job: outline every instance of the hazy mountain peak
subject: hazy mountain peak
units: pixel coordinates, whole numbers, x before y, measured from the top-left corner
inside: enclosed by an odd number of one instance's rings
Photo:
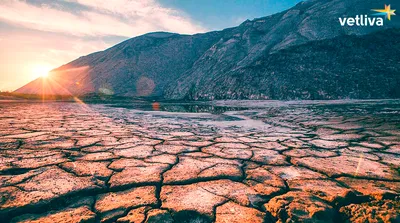
[[[147,37],[162,38],[166,38],[177,35],[180,35],[176,33],[162,32],[153,32],[151,33],[150,33],[143,35]]]

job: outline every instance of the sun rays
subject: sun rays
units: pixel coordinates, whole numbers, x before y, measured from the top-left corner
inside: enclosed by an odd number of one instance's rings
[[[42,78],[47,78],[49,74],[52,69],[52,67],[50,65],[46,64],[35,64],[31,69],[32,76],[33,76],[37,78],[41,77]]]

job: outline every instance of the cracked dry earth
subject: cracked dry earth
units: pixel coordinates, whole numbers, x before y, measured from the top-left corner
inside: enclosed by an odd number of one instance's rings
[[[400,190],[400,105],[398,101],[384,103],[366,103],[343,105],[303,105],[262,108],[219,114],[190,114],[140,111],[96,105],[84,105],[76,103],[0,103],[0,222],[195,222],[230,222],[400,222]],[[254,128],[239,125],[254,122]]]

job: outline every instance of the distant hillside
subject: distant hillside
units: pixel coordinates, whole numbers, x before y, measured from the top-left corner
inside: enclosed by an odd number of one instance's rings
[[[369,98],[400,98],[400,29],[392,29],[362,36],[343,36],[332,39],[311,42],[279,51],[272,54],[265,54],[248,66],[228,72],[223,75],[205,76],[200,79],[189,77],[180,80],[180,85],[172,85],[166,97],[171,98],[183,98],[191,100],[228,99],[278,99],[282,100],[299,99],[318,99]]]
[[[359,68],[355,58],[349,58],[354,64],[347,64],[338,60],[328,64],[325,58],[336,58],[329,51],[323,52],[318,44],[331,44],[313,41],[326,40],[344,36],[342,41],[352,41],[351,35],[362,36],[373,32],[400,26],[400,19],[394,16],[392,21],[386,21],[384,27],[341,27],[338,20],[339,17],[370,13],[371,8],[383,8],[385,4],[395,3],[391,0],[384,3],[379,0],[311,0],[300,3],[288,10],[269,16],[245,22],[239,26],[219,31],[193,35],[182,35],[162,32],[152,33],[130,39],[104,51],[91,54],[80,58],[56,69],[47,79],[40,78],[20,88],[15,92],[26,94],[47,94],[80,95],[90,93],[99,93],[124,96],[134,96],[163,97],[167,99],[189,99],[193,100],[223,98],[264,98],[279,99],[302,98],[350,98],[390,97],[394,94],[363,87],[361,92],[353,78],[364,78],[358,81],[363,84],[371,79],[363,76],[361,71],[371,72],[375,69],[380,69],[377,64],[364,60]],[[331,72],[341,73],[338,69],[329,65],[336,66],[345,66],[355,70],[351,71],[352,79],[338,90],[333,92],[332,80],[347,81],[348,75],[340,75],[342,79],[332,77]],[[363,46],[351,45],[347,52],[354,50],[364,51]],[[332,52],[343,53],[344,49],[335,48]],[[369,49],[370,53],[377,54],[380,49]],[[310,67],[304,65],[312,62],[314,66]],[[305,82],[292,84],[293,80]],[[382,78],[391,81],[391,76]],[[319,86],[317,90],[308,86]],[[318,54],[325,54],[319,58]],[[353,73],[356,69],[359,74]],[[388,75],[384,72],[379,75]]]

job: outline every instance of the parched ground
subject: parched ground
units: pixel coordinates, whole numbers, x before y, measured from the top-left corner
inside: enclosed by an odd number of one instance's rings
[[[220,114],[190,114],[155,112],[144,112],[127,109],[75,103],[0,103],[0,222],[192,222],[196,223],[209,222],[249,223],[266,222],[400,222],[400,101],[377,103],[289,105],[268,107]]]

